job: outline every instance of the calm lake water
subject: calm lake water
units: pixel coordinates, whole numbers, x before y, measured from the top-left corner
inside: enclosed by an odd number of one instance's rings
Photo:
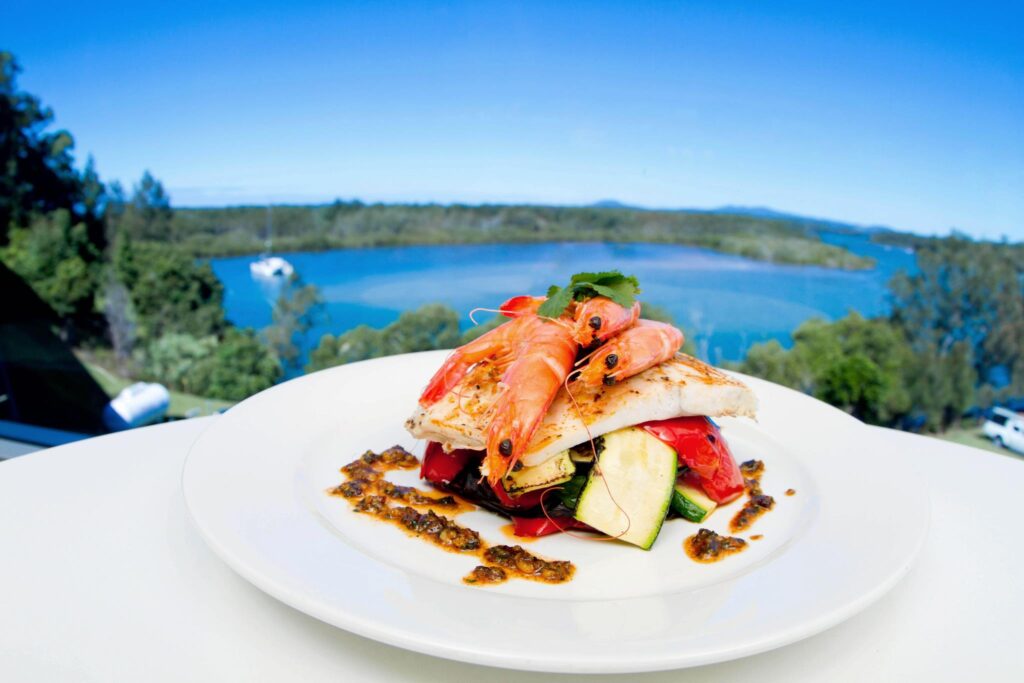
[[[472,325],[467,313],[475,307],[496,308],[509,296],[524,293],[542,294],[550,284],[564,285],[573,272],[615,269],[638,276],[643,289],[642,299],[667,308],[687,335],[696,341],[700,354],[713,362],[741,359],[751,344],[773,338],[789,345],[791,330],[812,317],[835,319],[854,309],[868,316],[886,311],[886,283],[899,268],[912,269],[915,257],[905,251],[876,245],[860,235],[827,235],[826,240],[878,260],[878,267],[870,271],[847,272],[815,267],[778,265],[677,245],[567,243],[511,245],[475,245],[355,249],[285,255],[305,281],[318,286],[326,303],[326,319],[307,336],[306,348],[314,347],[323,333],[339,333],[362,323],[379,328],[395,320],[401,312],[432,302],[446,303],[460,313],[464,329]],[[248,267],[254,256],[213,259],[213,269],[226,287],[226,308],[229,319],[237,325],[261,328],[270,324],[275,290],[252,280]]]

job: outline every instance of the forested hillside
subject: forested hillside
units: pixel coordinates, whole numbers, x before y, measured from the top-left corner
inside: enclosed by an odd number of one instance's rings
[[[642,210],[629,208],[563,207],[524,205],[453,205],[371,204],[337,201],[330,205],[310,206],[240,207],[176,210],[167,230],[144,238],[173,240],[198,256],[230,255],[260,252],[271,232],[275,251],[312,250],[352,247],[466,243],[503,243],[561,241],[644,242],[686,244],[779,263],[809,264],[848,269],[871,268],[874,262],[838,247],[823,243],[812,229],[796,221],[736,214]]]

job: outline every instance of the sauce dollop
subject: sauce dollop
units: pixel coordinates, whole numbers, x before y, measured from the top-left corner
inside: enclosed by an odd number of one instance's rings
[[[396,485],[385,478],[386,471],[414,469],[420,465],[418,459],[398,445],[379,453],[369,451],[340,469],[347,479],[327,493],[347,499],[355,511],[395,525],[414,537],[421,538],[443,549],[453,552],[478,556],[483,562],[462,579],[469,585],[488,585],[501,583],[513,577],[549,583],[563,583],[572,579],[575,566],[569,561],[546,560],[527,551],[520,546],[497,545],[489,547],[476,531],[456,523],[438,511],[456,515],[475,508],[452,495],[436,496],[413,487]]]
[[[737,553],[746,549],[747,541],[736,537],[722,536],[711,530],[702,527],[698,533],[687,538],[683,544],[686,554],[693,560],[704,563],[710,563],[718,561],[729,555]]]
[[[736,514],[730,522],[729,528],[731,532],[735,533],[747,530],[763,514],[774,507],[774,498],[763,493],[760,484],[760,480],[764,472],[764,462],[757,460],[750,460],[741,464],[740,469],[743,476],[748,499],[746,503]]]

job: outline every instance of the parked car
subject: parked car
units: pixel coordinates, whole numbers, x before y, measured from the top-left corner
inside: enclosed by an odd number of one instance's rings
[[[997,445],[1024,454],[1024,416],[1005,408],[994,408],[982,428],[983,433]]]

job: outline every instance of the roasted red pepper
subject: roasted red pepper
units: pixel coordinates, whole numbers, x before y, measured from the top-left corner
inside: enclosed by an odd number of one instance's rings
[[[513,535],[521,537],[539,537],[559,533],[566,530],[577,530],[594,531],[590,526],[571,517],[555,517],[551,518],[545,517],[532,518],[512,517]]]
[[[478,454],[474,451],[461,449],[446,453],[439,442],[428,442],[421,468],[420,477],[434,484],[441,485],[449,483],[461,472],[471,457]]]
[[[744,491],[744,483],[739,468],[717,426],[708,417],[696,416],[649,422],[638,425],[674,449],[681,465],[689,467],[699,478],[701,486],[709,497],[718,503],[726,503],[738,497]]]

